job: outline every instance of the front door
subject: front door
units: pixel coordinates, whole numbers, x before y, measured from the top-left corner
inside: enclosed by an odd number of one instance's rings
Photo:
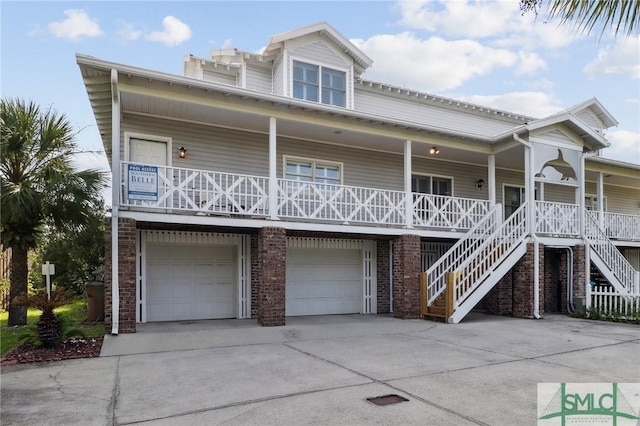
[[[525,200],[525,188],[518,186],[514,186],[504,185],[504,213],[505,219],[512,215],[517,209]]]

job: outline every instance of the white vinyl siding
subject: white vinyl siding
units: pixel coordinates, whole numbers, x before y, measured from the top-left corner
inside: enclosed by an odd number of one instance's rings
[[[246,89],[254,90],[265,93],[272,93],[272,72],[271,68],[265,68],[254,66],[250,64],[247,64],[246,71]]]
[[[237,74],[230,74],[204,69],[203,72],[203,80],[213,82],[227,84],[237,86]]]
[[[391,117],[421,124],[453,129],[460,131],[479,134],[488,138],[513,128],[518,121],[502,119],[496,115],[491,116],[480,112],[476,113],[466,112],[458,106],[449,108],[438,100],[436,105],[428,105],[423,99],[419,101],[368,91],[360,85],[356,85],[354,95],[354,109],[359,112],[371,113],[384,117]]]
[[[183,74],[185,77],[194,78],[200,78],[200,70],[199,66],[193,58],[188,58],[188,59],[184,61],[183,70]]]
[[[315,42],[291,50],[290,54],[303,61],[306,59],[315,63],[320,63],[332,67],[343,68],[352,64],[351,62],[348,62],[346,56],[341,56],[321,42]]]
[[[283,56],[279,56],[274,65],[273,72],[273,78],[272,76],[273,84],[273,93],[279,95],[286,95],[284,92],[285,85],[284,84],[284,77]]]

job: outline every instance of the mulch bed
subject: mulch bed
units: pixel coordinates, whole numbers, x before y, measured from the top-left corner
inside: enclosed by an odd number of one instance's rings
[[[6,353],[0,360],[0,365],[10,365],[20,363],[45,362],[50,361],[58,361],[81,358],[99,357],[104,337],[91,337],[89,338],[73,338],[65,340],[58,348],[48,349],[42,347],[29,344],[23,344]]]

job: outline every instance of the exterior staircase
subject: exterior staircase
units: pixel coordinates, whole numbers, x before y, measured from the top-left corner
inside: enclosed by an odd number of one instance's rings
[[[449,323],[459,323],[482,298],[486,295],[526,252],[527,222],[527,203],[523,203],[506,221],[501,221],[501,206],[498,204],[443,256],[423,274],[423,317],[440,318]]]
[[[640,272],[635,270],[618,249],[611,241],[599,225],[598,222],[589,211],[585,209],[584,214],[585,225],[584,228],[584,240],[588,247],[591,261],[605,278],[616,290],[620,294],[625,295],[640,292]]]

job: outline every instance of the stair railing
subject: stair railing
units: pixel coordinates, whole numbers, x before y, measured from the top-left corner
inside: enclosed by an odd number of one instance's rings
[[[451,272],[458,269],[468,256],[475,252],[483,243],[488,238],[495,232],[502,219],[502,210],[500,204],[496,204],[487,214],[484,218],[479,221],[441,257],[426,271],[427,277],[427,303],[430,307],[446,288],[446,273]]]
[[[636,271],[628,261],[611,241],[606,234],[600,227],[597,220],[586,208],[584,211],[585,222],[584,231],[584,237],[589,247],[596,253],[609,269],[614,276],[629,294],[640,290],[640,272]]]
[[[480,286],[484,283],[487,278],[526,238],[528,234],[527,219],[527,203],[525,202],[497,228],[495,232],[488,238],[454,270],[454,282],[455,288],[453,294],[454,298],[453,305],[455,310]]]

